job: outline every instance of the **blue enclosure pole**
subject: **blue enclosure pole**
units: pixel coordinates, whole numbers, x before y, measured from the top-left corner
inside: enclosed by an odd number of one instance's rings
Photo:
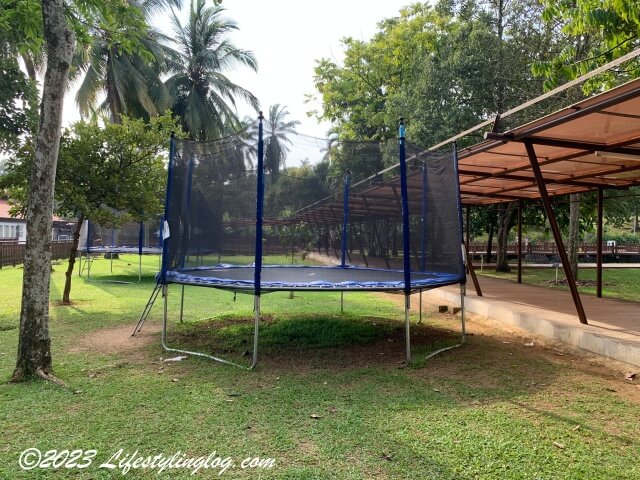
[[[139,229],[138,248],[138,252],[140,256],[141,256],[143,252],[144,240],[145,231],[144,228],[144,224],[141,220],[139,223]]]
[[[138,242],[139,264],[139,275],[138,284],[141,280],[142,260],[142,259],[144,239],[145,233],[144,224],[141,220],[139,223],[139,235]]]
[[[403,249],[405,294],[409,294],[411,290],[410,259],[410,243],[409,220],[408,190],[407,181],[406,153],[405,152],[405,129],[404,120],[401,118],[399,132],[399,154],[401,189],[402,213],[403,235]]]
[[[170,139],[169,159],[168,168],[167,185],[164,214],[162,226],[162,264],[160,278],[161,283],[166,286],[166,273],[168,266],[168,250],[169,236],[171,232],[165,232],[165,230],[168,226],[168,220],[170,212],[170,199],[172,194],[173,180],[173,174],[175,150],[175,134],[172,132]]]
[[[406,156],[405,147],[405,128],[404,121],[401,117],[399,129],[399,157],[400,169],[401,191],[403,234],[403,248],[404,274],[405,314],[405,330],[406,360],[408,364],[411,360],[410,331],[409,315],[411,285],[410,260],[410,248],[409,215],[408,193],[407,178]]]
[[[348,226],[349,204],[349,194],[351,179],[351,173],[347,169],[344,179],[343,211],[343,227],[342,231],[341,254],[341,267],[345,268],[346,264],[347,239],[348,233]]]
[[[116,245],[115,236],[116,238],[115,232],[115,228],[112,227],[111,232],[110,252],[109,256],[110,260],[110,273],[114,272],[113,271],[113,247],[114,249]]]
[[[259,118],[258,140],[257,185],[256,221],[256,223],[254,282],[254,295],[260,296],[261,269],[262,265],[262,246],[263,224],[264,184],[264,153],[263,130],[263,115],[260,111]]]
[[[421,216],[421,257],[420,268],[422,272],[426,272],[426,243],[427,209],[427,167],[425,162],[422,167],[422,193]]]
[[[254,323],[254,339],[252,363],[250,369],[254,368],[257,364],[259,324],[260,316],[260,294],[262,259],[263,223],[264,191],[264,165],[263,112],[259,111],[259,118],[258,139],[257,186],[256,223],[256,237],[255,250],[254,273],[254,308],[255,312]]]

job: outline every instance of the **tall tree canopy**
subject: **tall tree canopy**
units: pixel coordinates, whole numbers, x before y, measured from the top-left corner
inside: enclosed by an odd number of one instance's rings
[[[265,145],[265,169],[270,174],[272,183],[277,182],[280,169],[286,167],[286,160],[289,149],[288,145],[292,143],[290,137],[296,134],[295,127],[301,123],[296,120],[288,120],[289,113],[286,107],[277,104],[270,106],[265,123],[264,141]]]
[[[549,27],[554,29],[554,55],[548,60],[534,64],[534,72],[545,77],[545,88],[549,89],[586,73],[612,60],[620,57],[640,47],[640,10],[637,0],[577,0],[573,1],[543,0],[544,10],[543,19]],[[610,70],[584,83],[583,90],[585,94],[596,92],[640,76],[640,61],[637,57],[619,68]]]
[[[151,116],[158,114],[171,106],[169,94],[160,77],[161,73],[167,69],[167,59],[171,57],[173,51],[164,45],[168,38],[152,27],[147,28],[144,34],[139,36],[139,48],[131,52],[122,49],[111,41],[112,31],[108,19],[100,18],[100,23],[89,28],[89,41],[75,53],[75,76],[83,75],[75,100],[81,112],[85,117],[94,112],[96,107],[109,113],[112,122],[119,122],[122,114],[148,119]],[[159,13],[169,7],[180,8],[181,0],[136,0],[131,3],[138,8],[147,23],[153,14]],[[101,93],[106,97],[98,107]]]
[[[172,74],[166,82],[166,86],[171,96],[174,113],[180,117],[183,129],[191,138],[201,140],[212,139],[222,136],[227,129],[237,130],[239,123],[235,110],[237,98],[244,100],[257,109],[258,101],[249,91],[234,83],[225,75],[226,71],[240,65],[257,70],[257,63],[251,51],[238,48],[229,40],[229,34],[238,28],[236,24],[223,16],[225,10],[220,6],[207,6],[205,0],[195,0],[191,5],[188,22],[183,25],[175,13],[171,16],[178,55],[175,61],[170,62],[169,69]]]
[[[333,122],[334,130],[341,140],[376,140],[395,137],[395,125],[401,115],[408,121],[408,137],[416,143],[429,146],[538,94],[544,81],[533,77],[530,64],[544,58],[550,35],[549,29],[541,22],[531,21],[541,14],[542,8],[536,0],[487,1],[478,2],[442,1],[434,7],[427,4],[416,4],[402,10],[399,17],[380,22],[379,31],[369,42],[344,39],[345,59],[341,65],[329,59],[318,60],[315,72],[315,85],[322,102],[322,110],[315,113],[319,118]]]

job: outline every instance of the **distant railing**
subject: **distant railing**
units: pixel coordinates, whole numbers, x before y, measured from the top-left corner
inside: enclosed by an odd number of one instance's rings
[[[25,254],[25,244],[16,242],[0,242],[0,268],[7,266],[15,266],[23,263]],[[51,243],[51,251],[53,260],[69,258],[72,242],[68,241],[61,242],[55,241]]]
[[[604,242],[601,247],[604,255],[636,255],[640,254],[640,243],[628,243],[626,244],[610,242]],[[533,242],[523,243],[521,252],[525,255],[553,255],[557,254],[557,248],[554,241],[545,241],[543,242]],[[579,243],[579,254],[594,256],[597,254],[597,243],[584,243]],[[469,250],[472,255],[486,255],[487,249],[487,244],[479,242],[471,242]],[[514,242],[507,245],[507,254],[517,255],[517,243]],[[492,255],[496,255],[496,245],[494,242],[492,250]]]

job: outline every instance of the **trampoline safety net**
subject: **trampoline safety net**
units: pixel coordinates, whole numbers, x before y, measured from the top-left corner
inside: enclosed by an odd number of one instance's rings
[[[141,248],[143,253],[159,253],[158,249],[162,246],[161,231],[161,217],[152,220],[143,222],[128,222],[118,227],[106,226],[86,219],[83,225],[79,245],[79,251],[95,251],[106,250],[123,253],[129,252],[138,254]]]
[[[267,124],[261,137],[259,128],[251,128],[240,134],[209,142],[172,139],[165,217],[166,225],[161,283],[199,284],[241,290],[326,289],[413,290],[465,282],[456,151],[431,152],[405,142],[403,163],[398,139],[385,142],[342,142],[271,130]],[[401,181],[401,166],[406,164],[406,190]],[[403,220],[403,200],[408,206],[408,225]],[[259,176],[264,187],[264,195],[259,197]],[[256,264],[261,265],[259,276],[255,275]],[[409,276],[405,275],[405,264],[410,266]]]

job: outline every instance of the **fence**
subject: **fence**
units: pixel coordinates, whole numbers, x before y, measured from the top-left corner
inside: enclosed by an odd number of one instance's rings
[[[618,243],[612,244],[602,243],[602,250],[605,255],[640,255],[640,243],[634,243],[624,244]],[[535,242],[523,243],[522,248],[522,253],[526,255],[528,254],[535,255],[553,255],[557,253],[557,248],[554,242],[545,241],[543,242]],[[579,255],[586,255],[595,256],[597,252],[597,243],[579,243]],[[469,250],[472,255],[485,255],[487,251],[487,244],[479,242],[471,242]],[[507,253],[515,255],[517,252],[517,243],[514,242],[507,245]],[[494,242],[492,250],[492,255],[496,255],[496,243]]]
[[[25,243],[9,242],[0,242],[0,268],[7,266],[15,266],[24,262],[25,248]],[[52,260],[69,258],[72,242],[68,241],[62,242],[52,242],[51,246]]]

